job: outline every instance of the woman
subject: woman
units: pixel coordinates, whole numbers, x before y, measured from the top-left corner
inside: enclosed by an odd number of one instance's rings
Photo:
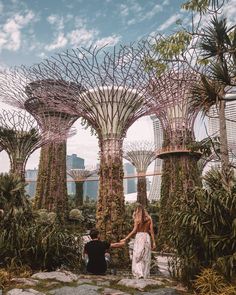
[[[152,250],[156,247],[153,228],[153,223],[152,219],[142,205],[138,205],[133,215],[134,221],[134,225],[133,230],[120,242],[125,242],[136,233],[134,244],[132,263],[132,272],[135,278],[146,278],[150,275],[151,253],[151,243],[150,234],[152,239]]]

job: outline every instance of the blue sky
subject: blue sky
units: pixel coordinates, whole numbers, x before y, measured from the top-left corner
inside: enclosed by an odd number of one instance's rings
[[[40,61],[40,59],[66,49],[94,44],[101,46],[107,43],[114,45],[120,42],[127,43],[134,41],[144,36],[157,31],[161,32],[172,31],[175,26],[175,21],[183,15],[179,8],[182,1],[178,0],[126,0],[124,1],[114,0],[6,0],[0,0],[0,65],[5,66],[12,66],[21,64],[25,64],[29,65]]]

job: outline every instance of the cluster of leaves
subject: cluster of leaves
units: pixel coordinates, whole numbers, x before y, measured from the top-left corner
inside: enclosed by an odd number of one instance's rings
[[[57,221],[46,224],[39,219],[31,209],[30,204],[24,194],[23,190],[24,186],[20,182],[15,176],[5,174],[0,176],[0,202],[3,209],[4,213],[0,220],[0,255],[1,267],[6,267],[10,265],[14,262],[17,265],[26,265],[35,270],[41,269],[44,270],[53,270],[63,265],[69,268],[78,268],[80,264],[80,246],[71,233],[63,227]]]
[[[177,259],[173,265],[175,268],[175,274],[181,278],[184,282],[189,283],[200,270],[203,267],[214,267],[222,275],[229,280],[235,275],[236,271],[236,210],[235,206],[236,200],[236,181],[233,176],[232,172],[224,176],[218,169],[213,169],[208,172],[204,178],[205,184],[205,188],[197,188],[193,193],[192,201],[181,212],[177,212],[173,217],[172,221],[175,225],[176,230],[175,234],[170,237],[173,244],[177,252]]]

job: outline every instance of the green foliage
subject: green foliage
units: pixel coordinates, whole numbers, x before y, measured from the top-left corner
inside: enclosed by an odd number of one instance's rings
[[[188,283],[193,279],[195,275],[199,273],[202,267],[214,267],[221,274],[229,280],[235,275],[236,269],[236,210],[235,206],[236,200],[236,182],[232,174],[224,175],[219,171],[212,170],[206,174],[204,179],[206,188],[196,188],[193,193],[191,203],[184,209],[180,212],[176,212],[172,220],[176,229],[175,234],[170,237],[172,242],[175,246],[177,252],[178,260],[175,266],[175,271],[182,280]]]
[[[6,215],[0,224],[0,260],[3,266],[11,265],[12,261],[17,265],[26,265],[35,270],[41,269],[44,270],[53,270],[63,265],[69,268],[78,268],[81,256],[78,243],[75,241],[74,236],[70,234],[67,230],[63,228],[57,223],[48,224],[35,222],[34,218],[25,211],[17,211],[15,210],[13,214]]]
[[[28,200],[25,196],[25,185],[20,178],[12,174],[2,173],[0,175],[0,208],[3,208],[7,213],[10,209],[12,210],[16,208],[28,208],[30,205]]]
[[[208,12],[209,8],[211,8],[217,10],[224,2],[224,0],[220,1],[218,0],[189,0],[181,5],[181,8],[186,10],[189,11],[201,13],[205,13]]]

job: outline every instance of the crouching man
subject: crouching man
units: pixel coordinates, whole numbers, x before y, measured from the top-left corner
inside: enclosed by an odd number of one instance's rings
[[[108,249],[113,248],[117,248],[125,246],[125,242],[110,243],[106,241],[101,241],[99,238],[99,231],[96,229],[92,229],[90,232],[90,236],[92,240],[90,241],[85,245],[84,252],[88,257],[87,270],[88,273],[96,275],[103,275],[106,273],[107,267],[106,257]]]

